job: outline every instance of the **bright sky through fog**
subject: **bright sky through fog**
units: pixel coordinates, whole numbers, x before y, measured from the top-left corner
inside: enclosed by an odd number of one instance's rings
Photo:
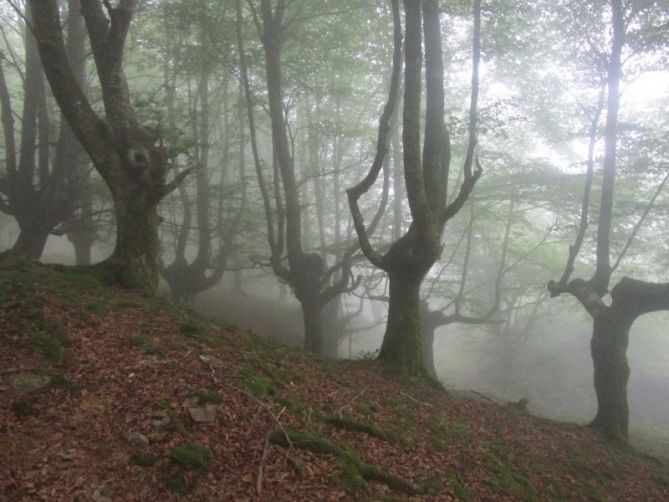
[[[669,71],[661,72],[649,72],[644,74],[626,86],[622,96],[622,106],[632,106],[639,105],[644,106],[651,105],[655,101],[669,98]]]

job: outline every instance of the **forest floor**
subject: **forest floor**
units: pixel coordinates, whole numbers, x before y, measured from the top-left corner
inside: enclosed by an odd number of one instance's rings
[[[608,443],[585,428],[534,417],[513,406],[502,406],[446,392],[432,382],[395,375],[373,361],[327,361],[265,341],[248,331],[231,325],[211,324],[187,310],[158,299],[105,287],[82,271],[32,264],[0,256],[0,500],[93,500],[97,502],[175,500],[483,500],[669,500],[669,467],[624,445]]]

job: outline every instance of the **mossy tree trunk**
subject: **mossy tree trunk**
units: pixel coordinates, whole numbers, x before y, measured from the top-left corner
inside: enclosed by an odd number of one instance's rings
[[[347,191],[349,203],[357,236],[363,253],[372,264],[388,273],[390,284],[390,303],[386,331],[378,358],[404,372],[423,373],[423,352],[421,344],[420,297],[421,281],[441,254],[441,236],[445,223],[459,212],[473,189],[481,173],[479,166],[473,169],[476,140],[480,22],[480,0],[474,0],[474,41],[471,103],[469,116],[468,143],[463,169],[463,183],[454,201],[446,201],[447,183],[450,165],[450,139],[444,123],[444,79],[439,2],[435,0],[404,0],[405,22],[405,49],[402,48],[402,19],[398,0],[393,0],[394,48],[392,73],[389,97],[379,123],[376,155],[369,173],[360,183]],[[402,120],[403,176],[412,221],[406,233],[394,241],[384,255],[373,249],[358,203],[359,198],[370,189],[377,179],[387,157],[399,98],[401,68],[404,60],[404,104]],[[421,107],[423,87],[423,69],[425,76],[425,97],[424,138],[421,150]]]
[[[390,299],[387,324],[380,352],[379,358],[410,373],[419,373],[423,368],[423,357],[421,345],[420,312],[420,290],[422,278],[399,272],[389,271],[389,283]]]
[[[159,220],[157,209],[158,200],[147,195],[147,190],[131,178],[121,183],[121,188],[112,192],[115,213],[117,237],[115,248],[108,262],[115,275],[115,281],[124,287],[155,290],[158,284],[159,276],[160,243],[158,234]]]

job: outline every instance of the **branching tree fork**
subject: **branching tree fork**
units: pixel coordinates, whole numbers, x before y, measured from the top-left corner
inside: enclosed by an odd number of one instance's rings
[[[394,242],[385,254],[381,254],[372,247],[358,203],[361,196],[370,190],[377,178],[387,154],[392,128],[392,117],[399,98],[400,77],[402,65],[402,31],[399,0],[392,0],[395,48],[389,97],[380,120],[377,144],[377,153],[368,175],[357,185],[347,191],[355,228],[363,253],[372,264],[389,274],[390,291],[388,320],[379,358],[407,372],[422,372],[423,368],[420,328],[420,289],[423,279],[441,253],[441,238],[445,223],[457,214],[467,200],[482,172],[479,164],[475,160],[481,15],[480,0],[474,0],[474,32],[471,101],[469,116],[468,143],[463,166],[463,182],[456,197],[449,203],[446,199],[448,175],[451,161],[450,139],[444,123],[444,83],[439,5],[437,0],[404,1],[405,18],[404,101],[402,141],[404,149],[404,179],[412,220],[408,231]],[[420,135],[423,55],[422,51],[423,39],[425,48],[426,104],[424,142],[421,156]]]

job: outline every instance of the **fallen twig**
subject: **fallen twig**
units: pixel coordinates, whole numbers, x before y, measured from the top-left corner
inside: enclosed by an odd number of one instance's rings
[[[472,393],[477,395],[489,402],[498,406],[502,407],[503,406],[499,403],[498,403],[492,399],[485,395],[477,391],[473,390],[471,390]]]
[[[256,482],[256,488],[258,496],[260,496],[262,492],[262,485],[264,477],[264,469],[268,453],[269,447],[269,438],[271,431],[266,434],[263,452],[261,458],[258,469],[258,474]]]
[[[400,391],[400,394],[409,399],[421,405],[428,407],[433,407],[433,405],[429,403],[421,401],[408,394],[404,392]]]
[[[366,391],[367,387],[365,387],[355,395],[350,401],[343,405],[339,408],[337,413],[340,419],[344,418],[343,417],[343,410],[347,407],[349,406],[355,401]]]

